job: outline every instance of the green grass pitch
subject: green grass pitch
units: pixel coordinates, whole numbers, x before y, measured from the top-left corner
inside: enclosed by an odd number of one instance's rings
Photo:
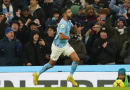
[[[44,88],[0,88],[0,90],[130,90],[130,88],[109,88],[105,87],[99,88],[101,87],[96,88],[92,88],[82,87],[71,87],[69,88],[65,87],[51,88],[47,87],[49,88],[45,87],[42,87]]]

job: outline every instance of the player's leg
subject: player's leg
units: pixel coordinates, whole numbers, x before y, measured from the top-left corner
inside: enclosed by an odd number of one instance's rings
[[[67,81],[71,82],[73,86],[78,86],[77,82],[75,82],[74,78],[73,80],[73,75],[77,67],[80,60],[78,56],[72,47],[68,44],[69,45],[65,48],[68,48],[62,53],[65,55],[69,56],[73,61],[71,68],[70,74],[67,79]]]
[[[77,54],[75,53],[77,52],[73,52],[69,57],[73,60],[71,68],[70,75],[73,75],[78,65],[80,60]]]
[[[76,53],[77,52],[73,52],[70,56],[70,57],[73,61],[71,67],[70,75],[68,76],[67,81],[71,82],[73,86],[76,86],[77,88],[78,84],[75,80],[74,81],[73,75],[76,70],[77,67],[80,60]]]
[[[53,67],[58,59],[59,57],[62,53],[63,52],[61,48],[59,48],[52,44],[52,50],[51,57],[49,58],[51,58],[49,62],[42,67],[38,72],[33,73],[33,79],[34,85],[37,85],[38,84],[38,80],[39,76],[47,70]]]
[[[50,60],[49,63],[45,64],[42,68],[42,69],[39,70],[41,71],[35,72],[33,74],[33,79],[34,85],[37,85],[38,83],[38,79],[41,74],[47,70],[51,68],[55,65],[56,61]]]

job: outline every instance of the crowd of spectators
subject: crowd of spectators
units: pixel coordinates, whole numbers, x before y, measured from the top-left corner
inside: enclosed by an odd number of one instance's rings
[[[73,24],[78,26],[82,26],[83,30],[75,32],[73,29],[70,33],[70,37],[69,44],[74,48],[78,55],[80,59],[80,65],[91,65],[126,64],[130,64],[130,0],[0,0],[0,66],[38,66],[43,65],[49,61],[51,52],[51,45],[55,36],[57,26],[60,21],[62,17],[61,12],[64,7],[70,8],[73,14],[72,20],[71,20]],[[56,65],[71,65],[71,60],[67,57],[63,57],[61,55]]]

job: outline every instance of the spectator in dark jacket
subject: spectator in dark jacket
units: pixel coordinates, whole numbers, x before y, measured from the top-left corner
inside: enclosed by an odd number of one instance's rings
[[[27,66],[37,66],[42,65],[46,63],[48,62],[45,60],[45,55],[44,51],[46,51],[44,49],[45,43],[42,38],[41,40],[40,37],[41,39],[39,32],[35,30],[31,32],[31,37],[29,43],[26,44],[24,48],[24,64]]]
[[[97,63],[98,64],[115,64],[115,57],[116,47],[113,40],[108,37],[106,30],[102,30],[100,33],[100,38],[96,39],[94,42],[94,44],[92,49],[93,55],[94,53],[95,60]]]
[[[125,23],[123,19],[119,18],[116,22],[115,25],[116,27],[115,28],[111,26],[111,21],[108,19],[107,18],[106,25],[106,30],[107,28],[109,35],[110,33],[112,40],[113,38],[116,44],[117,49],[116,58],[116,63],[119,64],[123,64],[123,62],[120,56],[120,51],[121,53],[122,47],[124,42],[127,41],[128,38],[129,28],[125,26]]]
[[[125,41],[122,47],[122,49],[120,53],[121,59],[122,59],[124,64],[130,64],[130,40],[126,41]]]
[[[52,10],[51,17],[48,18],[46,22],[46,29],[47,27],[48,25],[52,23],[52,20],[54,24],[55,22],[56,26],[60,21],[61,18],[59,10],[56,8],[55,8]],[[47,31],[48,30],[46,30],[46,31]]]
[[[6,37],[5,37],[1,40],[0,41],[0,66],[18,66],[23,65],[22,58],[22,46],[20,41],[14,37],[14,32],[11,28],[7,28],[5,31],[5,33]]]
[[[53,8],[57,8],[56,7],[53,2],[53,0],[41,0],[40,3],[39,3],[42,8],[43,11],[45,11],[46,20],[45,18],[46,21],[50,16],[51,18],[52,10]],[[60,0],[60,1],[61,1],[62,0]]]
[[[40,0],[30,0],[29,10],[32,16],[36,18],[35,19],[34,21],[36,22],[44,28],[45,28],[45,13],[43,9],[39,6],[38,1]]]
[[[0,13],[0,38],[1,40],[4,36],[4,30],[7,28],[8,24],[7,25],[6,20],[7,20],[5,16],[1,11]]]
[[[88,64],[97,64],[95,61],[92,51],[93,45],[95,40],[99,38],[100,34],[100,32],[102,28],[101,24],[97,23],[95,25],[94,24],[90,30],[89,28],[89,30],[86,34],[86,39],[88,38],[88,40],[86,40],[86,46],[87,53],[90,58],[89,59],[87,63]]]
[[[49,62],[51,51],[51,46],[55,36],[56,32],[56,27],[52,25],[48,25],[48,29],[47,33],[44,38],[46,44],[45,45],[46,49],[45,47],[46,54],[46,58]]]

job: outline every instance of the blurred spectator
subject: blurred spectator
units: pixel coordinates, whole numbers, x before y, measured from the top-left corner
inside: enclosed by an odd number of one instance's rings
[[[100,31],[101,31],[102,27],[100,23],[97,23],[93,25],[92,28],[88,30],[88,32],[86,32],[86,38],[87,39],[85,43],[86,44],[86,50],[87,50],[87,53],[90,58],[89,59],[87,63],[87,64],[97,64],[96,61],[93,61],[96,60],[94,59],[95,56],[93,55],[92,50],[93,49],[93,45],[95,40],[99,38],[100,35]],[[88,38],[87,38],[88,37]]]
[[[45,44],[46,49],[45,47],[46,55],[45,56],[46,60],[48,60],[49,62],[50,58],[51,50],[51,46],[55,36],[56,32],[56,27],[58,27],[54,24],[50,24],[48,25],[48,29],[47,33],[44,38],[46,45]]]
[[[41,0],[40,3],[39,3],[42,8],[45,12],[45,16],[46,16],[45,20],[47,20],[50,16],[51,18],[52,9],[55,8],[56,8],[56,7],[53,2],[53,0]]]
[[[104,6],[100,3],[100,0],[94,0],[94,3],[92,4],[93,8],[95,8],[98,13]]]
[[[115,40],[117,49],[116,59],[116,63],[119,64],[123,64],[123,62],[121,58],[120,57],[120,52],[122,48],[123,43],[126,41],[127,41],[128,37],[129,27],[128,29],[125,25],[125,23],[124,19],[120,18],[119,18],[115,24],[116,26],[114,29],[111,25],[110,19],[107,23],[106,21],[106,28],[107,28],[109,33],[111,36],[111,38]]]
[[[101,26],[105,25],[106,21],[106,20],[109,16],[110,14],[110,10],[108,8],[105,8],[101,9],[99,13],[99,17],[97,18],[97,22],[101,24],[103,25]]]
[[[93,7],[89,5],[89,6],[86,7],[86,14],[88,22],[96,21],[97,19],[97,13]]]
[[[90,5],[88,6],[87,6],[85,10],[86,20],[87,24],[85,25],[83,31],[82,29],[82,34],[85,35],[85,34],[89,29],[90,27],[91,29],[91,24],[95,23],[97,20],[97,13],[94,8]]]
[[[130,0],[124,0],[124,3],[120,5],[115,5],[117,1],[118,0],[111,0],[110,5],[109,3],[109,8],[113,11],[117,13],[115,14],[119,17],[123,17],[122,16],[126,18],[127,19],[128,18],[127,13],[127,9],[130,5]]]
[[[18,6],[13,4],[12,5],[11,0],[3,0],[0,6],[0,12],[3,12],[7,17],[8,22],[12,22],[11,21],[16,14],[17,8],[16,6]]]
[[[41,39],[39,32],[35,30],[36,31],[32,31],[31,34],[30,40],[24,47],[24,64],[27,66],[35,66],[42,65],[46,63],[45,55],[44,51],[46,51],[44,49],[45,43],[43,39]]]
[[[15,21],[12,21],[10,25],[13,30],[14,30],[14,34],[17,39],[19,39],[22,44],[23,45],[24,45],[25,39],[25,35],[23,31],[23,30],[20,29],[20,25],[18,21],[14,20]],[[26,37],[26,39],[27,39],[27,38]]]
[[[130,40],[126,41],[123,43],[122,49],[120,55],[123,60],[123,63],[126,64],[130,64]]]
[[[70,0],[53,0],[54,5],[60,10],[61,10],[66,7],[70,8],[72,5],[72,1]],[[78,0],[78,1],[79,1],[80,0]]]
[[[29,0],[11,0],[13,4],[14,2],[15,6],[16,4],[19,9],[24,9],[22,8],[29,5]]]
[[[28,25],[28,26],[31,31],[35,30],[39,30],[38,27],[39,25],[36,23],[32,21],[30,21]]]
[[[96,39],[94,42],[92,51],[94,55],[95,59],[94,59],[96,63],[97,61],[97,64],[115,64],[115,59],[116,47],[114,41],[111,39],[109,37],[106,31],[107,30],[102,30],[100,33],[100,38]]]
[[[89,2],[91,0],[85,0],[84,6],[83,7],[85,8],[90,5]]]
[[[127,12],[128,19],[127,20],[127,24],[129,27],[130,23],[130,7],[128,7]]]
[[[39,6],[38,2],[40,1],[38,0],[30,0],[29,10],[31,15],[36,18],[32,21],[35,21],[36,22],[44,28],[45,28],[45,20],[46,16],[45,18],[45,13],[43,9]]]
[[[17,18],[18,18],[23,22],[21,23],[25,24],[29,18],[32,22],[35,18],[30,14],[29,9],[26,5],[24,8],[23,6],[23,9],[19,12],[16,13]]]
[[[48,25],[53,24],[56,26],[57,24],[58,26],[58,22],[59,23],[61,18],[59,10],[56,8],[55,7],[52,11],[51,17],[48,18],[46,22],[46,28],[48,28]],[[45,32],[47,31],[46,29]]]
[[[12,29],[8,27],[5,31],[5,35],[7,35],[1,40],[0,41],[0,66],[18,66],[23,65],[22,58],[22,46],[20,41],[14,37],[14,33],[13,29]]]
[[[43,32],[41,25],[37,25],[39,24],[33,21],[30,21],[28,24],[28,26],[30,30],[30,32],[36,30],[38,30],[39,31],[42,38],[43,38],[44,34],[44,30]]]
[[[5,33],[4,35],[4,30],[7,28],[8,24],[6,22],[7,18],[5,17],[4,13],[0,12],[0,40],[4,37]]]

